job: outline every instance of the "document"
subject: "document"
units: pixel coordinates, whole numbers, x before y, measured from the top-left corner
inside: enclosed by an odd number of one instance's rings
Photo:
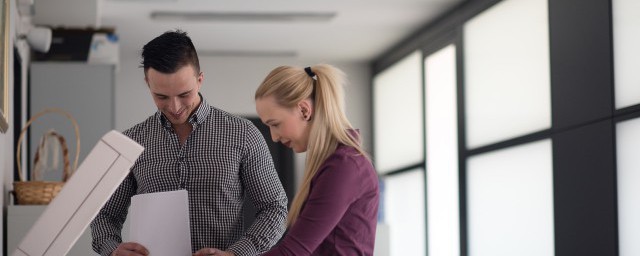
[[[178,190],[176,191],[162,192],[137,195],[131,198],[130,215],[130,241],[138,243],[146,247],[153,256],[192,256],[189,219],[188,194],[186,190]]]

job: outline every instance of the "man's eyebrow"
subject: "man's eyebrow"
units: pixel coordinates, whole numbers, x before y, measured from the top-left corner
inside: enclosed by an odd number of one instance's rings
[[[194,90],[192,89],[187,91],[186,91],[180,94],[179,95],[179,96],[183,96],[192,92]]]
[[[192,89],[187,91],[186,91],[179,94],[179,96],[183,96],[192,92],[194,90]],[[153,94],[159,96],[168,96],[160,93],[159,93],[154,92]]]

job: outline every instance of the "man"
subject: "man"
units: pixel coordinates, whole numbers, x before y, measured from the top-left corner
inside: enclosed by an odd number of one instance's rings
[[[168,31],[144,45],[142,53],[145,80],[159,111],[123,133],[143,146],[145,150],[131,169],[130,173],[105,205],[91,224],[93,250],[103,255],[147,255],[148,251],[143,245],[132,242],[122,243],[120,233],[133,195],[139,194],[186,189],[189,195],[189,208],[192,250],[216,251],[216,255],[254,255],[264,252],[277,242],[284,231],[284,223],[287,213],[287,199],[274,167],[269,151],[262,135],[250,121],[232,115],[209,105],[199,92],[204,77],[200,69],[197,54],[191,40],[184,31]],[[254,224],[243,235],[243,201],[246,192],[258,211]]]

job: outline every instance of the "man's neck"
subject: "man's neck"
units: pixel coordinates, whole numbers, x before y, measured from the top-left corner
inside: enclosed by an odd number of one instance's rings
[[[180,124],[176,125],[177,124],[172,124],[172,126],[179,138],[180,145],[184,145],[193,128],[191,124],[187,122],[187,123]]]

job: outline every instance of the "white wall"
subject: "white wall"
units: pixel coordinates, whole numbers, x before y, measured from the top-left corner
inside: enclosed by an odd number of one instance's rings
[[[367,63],[336,63],[325,61],[302,61],[290,58],[207,57],[201,55],[200,60],[201,69],[204,73],[204,81],[201,92],[210,104],[236,115],[247,116],[257,116],[253,98],[255,90],[269,72],[274,68],[281,65],[308,66],[320,63],[333,64],[347,74],[348,84],[346,88],[346,108],[347,116],[355,127],[360,129],[365,149],[370,152],[372,130],[371,125],[370,94],[370,71]],[[140,67],[140,56],[121,56],[121,61],[117,73],[115,94],[116,102],[115,125],[117,130],[122,131],[143,120],[155,112],[156,108],[145,84],[143,71]],[[296,158],[296,179],[300,178],[305,156],[299,154]]]

